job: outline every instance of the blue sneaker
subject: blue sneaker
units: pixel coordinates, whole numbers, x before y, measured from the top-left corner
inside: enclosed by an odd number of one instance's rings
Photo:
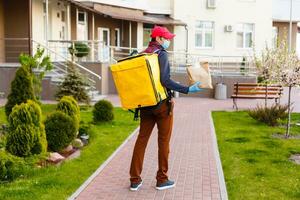
[[[131,183],[130,188],[131,191],[137,191],[142,185],[142,181],[138,183]]]
[[[158,184],[156,184],[156,189],[159,190],[163,190],[175,187],[175,182],[173,181],[168,180],[164,183]]]

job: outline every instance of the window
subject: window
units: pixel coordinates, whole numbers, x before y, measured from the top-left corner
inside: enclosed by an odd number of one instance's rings
[[[146,47],[147,47],[149,42],[150,42],[151,38],[150,36],[151,34],[152,28],[155,26],[152,24],[145,24],[144,22],[143,29],[143,46]]]
[[[86,13],[84,12],[78,12],[78,23],[83,24],[87,23],[86,22]]]
[[[239,23],[241,24],[237,24],[236,28],[237,40],[237,47],[240,48],[252,48],[253,46],[254,29],[254,25],[249,23]]]
[[[115,28],[115,46],[120,47],[120,29],[119,28]]]
[[[277,47],[278,41],[278,27],[274,26],[273,28],[272,35],[272,43],[273,47]]]
[[[213,42],[214,26],[214,22],[208,21],[197,21],[196,23],[195,40],[195,46],[198,48],[212,48],[213,46]]]

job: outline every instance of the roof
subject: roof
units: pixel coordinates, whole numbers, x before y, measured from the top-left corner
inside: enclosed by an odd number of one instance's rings
[[[179,20],[176,20],[170,17],[165,15],[149,14],[144,14],[143,10],[137,9],[133,9],[121,7],[95,3],[93,7],[91,7],[82,3],[78,2],[74,0],[64,0],[79,7],[94,13],[102,15],[105,15],[115,19],[119,19],[138,22],[153,24],[166,25],[173,25],[184,26],[187,24]]]
[[[147,23],[151,24],[170,25],[179,25],[184,26],[187,24],[179,20],[176,20],[168,16],[164,15],[150,14],[146,14],[141,10],[127,8],[108,5],[100,4],[94,4],[94,9],[103,14],[107,16],[109,16],[116,19],[121,19],[125,20],[132,21]]]

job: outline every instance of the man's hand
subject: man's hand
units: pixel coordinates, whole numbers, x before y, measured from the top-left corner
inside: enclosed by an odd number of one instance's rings
[[[202,83],[198,81],[198,82],[195,83],[189,87],[189,93],[194,93],[202,91],[203,89],[198,86]]]

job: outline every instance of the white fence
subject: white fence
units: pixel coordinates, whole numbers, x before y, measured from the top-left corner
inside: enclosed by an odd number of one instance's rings
[[[214,75],[228,75],[233,76],[237,75],[242,76],[256,76],[256,68],[253,63],[251,57],[231,56],[217,56],[199,54],[195,54],[187,53],[183,51],[179,52],[169,51],[169,59],[171,67],[172,72],[186,72],[186,65],[193,65],[198,62],[208,62],[210,67],[211,73]],[[74,47],[78,43],[82,43],[89,47],[87,52],[83,50],[80,52],[88,54],[86,57],[80,58],[76,58],[76,61],[89,62],[108,62],[112,63],[122,58],[129,56],[131,52],[136,51],[141,53],[142,49],[124,47],[110,46],[105,46],[102,42],[98,41],[73,41],[49,40],[48,45],[49,49],[62,55],[63,55],[69,59],[73,58],[70,52],[70,48]],[[80,50],[80,46],[78,49]]]

